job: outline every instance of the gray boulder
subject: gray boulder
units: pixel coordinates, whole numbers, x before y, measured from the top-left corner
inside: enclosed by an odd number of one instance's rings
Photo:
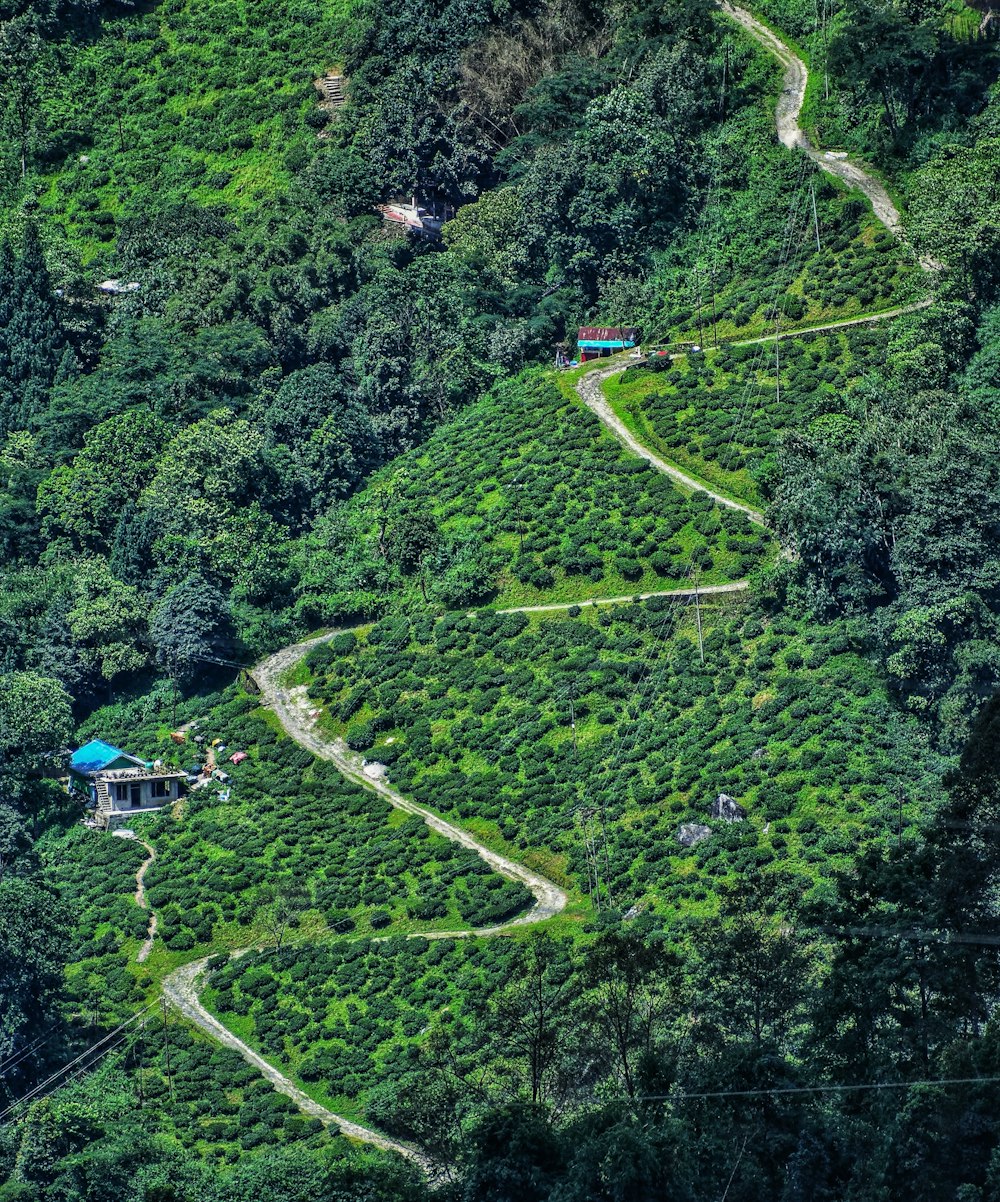
[[[682,823],[676,833],[676,838],[679,844],[684,847],[692,847],[710,836],[711,830],[708,826],[698,823]]]
[[[711,808],[711,818],[718,820],[722,820],[730,823],[743,821],[746,817],[746,811],[735,799],[724,793],[720,793]]]

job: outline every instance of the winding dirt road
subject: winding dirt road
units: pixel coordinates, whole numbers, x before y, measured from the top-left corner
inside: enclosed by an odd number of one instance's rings
[[[592,370],[580,378],[575,385],[576,392],[587,406],[618,439],[635,454],[644,459],[684,488],[705,492],[720,505],[743,512],[753,523],[764,525],[764,515],[750,506],[713,490],[707,485],[690,476],[675,465],[657,455],[634,436],[615,412],[603,392],[602,385],[605,380],[635,364],[635,360],[627,359]]]
[[[398,1153],[417,1165],[430,1177],[436,1176],[436,1166],[417,1149],[400,1141],[393,1140],[332,1112],[312,1099],[288,1078],[231,1032],[204,1008],[198,997],[198,984],[208,962],[207,958],[184,965],[169,975],[163,983],[163,994],[171,1004],[193,1023],[220,1043],[235,1050],[270,1082],[277,1091],[289,1097],[302,1112],[327,1124],[336,1126],[346,1136],[382,1149]]]
[[[747,504],[715,491],[711,487],[689,475],[669,461],[662,458],[634,436],[615,412],[603,391],[603,381],[641,362],[631,357],[617,357],[583,376],[575,383],[575,391],[587,406],[624,445],[683,487],[704,492],[721,505],[744,512],[753,523],[764,525],[764,515]],[[794,329],[771,335],[737,341],[729,344],[733,346],[749,346],[788,340],[808,334],[829,332],[891,319],[929,307],[934,302],[932,297],[917,302],[872,314],[867,314],[810,327]],[[670,359],[682,358],[683,354],[673,354]]]
[[[725,584],[700,586],[698,589],[688,588],[658,591],[606,598],[596,598],[579,601],[532,605],[495,611],[501,613],[545,613],[566,611],[573,608],[584,608],[590,606],[612,604],[627,604],[636,600],[641,601],[659,597],[670,598],[689,598],[741,592],[748,589],[749,583],[746,579]]]
[[[538,873],[486,847],[466,831],[394,790],[386,781],[366,776],[362,758],[318,729],[304,688],[283,685],[283,677],[312,647],[331,639],[340,631],[332,631],[285,648],[265,660],[254,672],[264,703],[273,709],[288,734],[318,757],[332,762],[345,777],[386,799],[395,808],[420,817],[431,829],[477,854],[497,872],[528,887],[535,899],[531,910],[511,921],[494,927],[428,934],[432,938],[500,935],[520,926],[546,921],[566,909],[567,893]],[[170,974],[163,983],[164,995],[186,1018],[224,1045],[232,1048],[308,1115],[339,1128],[346,1136],[404,1156],[433,1178],[437,1166],[417,1148],[382,1135],[324,1108],[210,1014],[199,1000],[199,986],[208,958],[187,964]],[[824,169],[866,194],[879,220],[897,237],[903,236],[899,214],[881,183],[851,162],[815,151],[798,124],[808,78],[805,65],[785,44],[746,11],[722,0],[721,9],[778,57],[785,67],[785,82],[776,117],[779,138],[786,147],[803,151]],[[748,505],[715,492],[649,450],[629,432],[603,396],[602,381],[630,365],[626,360],[596,367],[577,381],[576,388],[583,401],[628,448],[684,487],[707,492],[719,504],[745,513],[750,520],[762,525],[763,515]],[[614,597],[507,609],[499,612],[553,612],[591,604],[628,603],[634,597]],[[827,330],[889,318],[931,302],[833,323],[816,330]],[[746,581],[700,588],[701,595],[738,593],[749,587]],[[147,906],[142,879],[156,853],[146,844],[150,856],[137,873],[136,903]],[[637,596],[694,597],[695,589],[677,589]],[[139,959],[145,959],[155,933],[155,913]],[[808,331],[790,331],[781,337],[791,337]]]
[[[431,830],[474,852],[498,873],[527,887],[535,897],[535,903],[529,911],[508,923],[462,934],[495,935],[519,926],[543,921],[561,912],[568,902],[566,892],[541,875],[490,849],[464,830],[401,794],[383,780],[372,778],[364,774],[362,757],[350,751],[341,739],[332,739],[321,732],[309,714],[310,705],[304,688],[288,688],[281,683],[282,676],[313,646],[331,639],[339,632],[334,631],[283,649],[255,668],[254,676],[262,690],[262,699],[277,715],[287,733],[318,757],[332,762],[344,776],[362,787],[379,794],[397,809],[421,817]]]
[[[820,151],[813,147],[798,123],[808,83],[808,73],[805,63],[767,27],[745,10],[724,0],[718,6],[724,14],[739,24],[782,63],[785,69],[782,94],[779,98],[776,111],[776,123],[779,140],[788,149],[802,151],[824,171],[841,179],[851,187],[860,190],[868,199],[878,220],[896,237],[903,239],[902,217],[885,188],[874,176],[847,158]]]

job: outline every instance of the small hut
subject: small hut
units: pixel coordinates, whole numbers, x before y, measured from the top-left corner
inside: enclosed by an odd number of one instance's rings
[[[578,332],[577,344],[579,353],[578,358],[581,363],[611,355],[617,352],[635,347],[638,341],[638,331],[631,327],[581,327]]]

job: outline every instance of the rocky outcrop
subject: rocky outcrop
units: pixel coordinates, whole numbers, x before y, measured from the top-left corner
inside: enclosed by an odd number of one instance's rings
[[[690,847],[694,846],[710,836],[712,832],[708,826],[698,823],[682,823],[676,833],[677,842],[684,847]]]
[[[724,793],[720,793],[711,808],[711,815],[713,819],[725,821],[730,823],[743,821],[747,815],[746,811],[735,799]]]

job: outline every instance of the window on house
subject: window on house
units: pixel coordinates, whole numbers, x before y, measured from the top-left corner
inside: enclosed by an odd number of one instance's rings
[[[114,800],[118,803],[125,803],[128,799],[128,785],[120,783],[113,786],[114,792]]]
[[[170,797],[170,781],[162,780],[155,780],[151,782],[151,796],[155,799],[163,799]]]

